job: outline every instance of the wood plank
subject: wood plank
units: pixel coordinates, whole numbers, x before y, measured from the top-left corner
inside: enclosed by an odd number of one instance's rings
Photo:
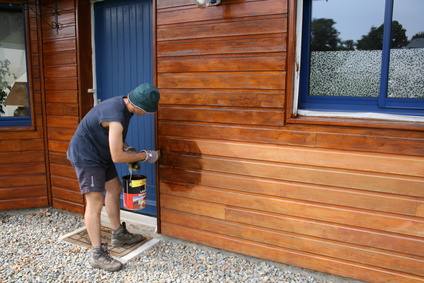
[[[277,17],[269,18],[250,18],[241,20],[237,19],[233,20],[227,19],[224,21],[215,21],[213,25],[208,22],[202,24],[200,23],[196,25],[190,24],[185,25],[179,24],[170,26],[160,27],[157,30],[157,41],[164,41],[188,39],[199,38],[222,37],[235,36],[241,36],[263,34],[283,33],[287,32],[287,15]]]
[[[45,198],[47,194],[47,190],[46,186],[31,186],[29,185],[24,187],[20,187],[4,188],[0,189],[0,200],[5,200],[3,201],[9,200],[27,198]]]
[[[67,166],[63,166],[54,164],[52,164],[51,163],[50,168],[51,175],[56,176],[64,177],[70,179],[75,179],[75,176],[76,178],[75,172],[72,167]]]
[[[60,102],[62,103],[47,103],[46,108],[46,114],[49,116],[66,116],[79,117],[78,106],[77,104],[73,103],[66,103]],[[59,99],[63,101],[64,97],[60,97],[60,98],[57,97],[53,100],[59,100]],[[76,99],[76,97],[72,97],[71,99]]]
[[[75,5],[73,1],[59,1],[61,2],[57,2],[57,6],[58,10],[62,12],[62,13],[66,13],[73,12],[75,8],[74,5]],[[51,7],[50,9],[47,5],[46,7],[40,7],[43,9],[41,10],[43,15],[51,15]],[[45,2],[47,3],[45,4],[49,4],[51,5],[55,3],[53,0],[49,0]]]
[[[184,73],[160,74],[158,77],[158,88],[196,88],[203,89],[201,88],[214,89],[256,89],[260,90],[265,89],[285,89],[285,85],[284,76],[278,72],[265,72],[257,73],[259,72],[241,73],[214,73]]]
[[[67,151],[69,143],[68,142],[56,141],[50,141],[48,145],[51,152],[60,153],[61,153],[65,154]]]
[[[23,209],[28,208],[45,207],[49,206],[47,197],[40,197],[38,198],[24,198],[9,200],[0,200],[0,210]]]
[[[284,91],[268,90],[224,90],[202,89],[165,89],[161,88],[161,97],[160,104],[165,105],[169,104],[176,105],[207,106],[236,106],[245,107],[280,108],[284,107],[284,102],[285,98]]]
[[[61,177],[62,176],[51,176],[51,183],[52,187],[54,187],[58,189],[62,189],[73,192],[79,194],[80,194],[80,190],[76,175],[74,174],[75,175],[73,179]]]
[[[64,141],[69,143],[75,132],[74,130],[60,129],[54,129],[54,128],[48,130],[48,136],[49,140],[53,141]]]
[[[47,41],[47,39],[51,40],[58,39],[65,39],[71,37],[75,37],[76,31],[76,29],[75,24],[67,24],[63,22],[60,22],[62,25],[58,32],[50,27],[45,23],[43,23],[43,36]],[[60,19],[61,17],[62,19],[62,13],[61,15]]]
[[[0,188],[16,188],[30,186],[46,186],[47,184],[47,177],[44,175],[25,175],[25,177],[21,176],[14,176],[0,177]]]
[[[166,0],[168,1],[159,0],[156,5],[158,10],[160,9],[171,8],[181,6],[189,6],[193,5],[193,2],[188,0]]]
[[[265,110],[259,109],[226,108],[222,107],[217,108],[193,107],[188,108],[186,107],[162,107],[158,114],[158,118],[163,120],[184,121],[208,122],[228,124],[240,124],[257,125],[282,126],[284,119],[284,112],[280,109],[269,109]]]
[[[264,143],[268,143],[278,145],[295,145],[309,147],[316,147],[316,142],[317,130],[313,127],[293,127],[289,125],[281,128],[277,127],[263,127],[259,128],[245,127],[227,127],[222,125],[189,123],[174,123],[167,121],[159,121],[158,128],[160,136],[190,137],[212,139],[218,139],[230,141],[238,141]],[[404,137],[403,131],[389,131],[387,136],[375,129],[373,129],[375,144],[369,143],[360,151],[379,153],[424,156],[422,145],[424,139],[421,132],[405,131],[408,137]],[[332,146],[330,139],[324,148],[346,150],[354,150],[359,151],[358,146],[350,142],[351,132],[355,140],[354,133],[356,130],[349,129],[349,134],[346,134],[346,128],[337,130],[341,132],[333,135],[332,139],[337,138],[341,140],[346,140],[344,144],[338,147]],[[402,140],[407,139],[408,148],[403,147]],[[401,146],[402,151],[396,150],[396,145]],[[325,129],[320,128],[319,131],[325,131]],[[320,146],[324,146],[321,141]]]
[[[225,206],[221,204],[215,204],[203,202],[171,196],[161,193],[160,196],[160,200],[161,208],[165,209],[169,209],[185,211],[190,211],[195,214],[207,216],[208,215],[212,215],[217,218],[221,219],[225,219]]]
[[[175,41],[158,43],[157,48],[157,54],[158,58],[166,56],[187,56],[202,55],[225,54],[244,54],[248,53],[250,54],[268,52],[284,52],[287,48],[287,40],[286,36],[281,36],[281,34],[275,34],[273,35],[266,35],[262,36],[258,35],[254,37],[230,38],[209,39],[207,40],[198,39],[194,41]]]
[[[60,91],[46,91],[46,101],[49,108],[53,107],[51,106],[57,107],[61,107],[57,105],[58,103],[63,104],[61,103],[66,104],[66,103],[71,104],[77,104],[78,102],[78,93],[76,90],[68,91],[62,91],[58,90]]]
[[[59,153],[49,152],[50,164],[52,164],[65,165],[70,167],[72,166],[70,162],[67,158],[66,153]]]
[[[59,201],[59,200],[73,203],[84,204],[84,198],[82,194],[78,192],[79,193],[75,192],[60,188],[52,187],[52,194],[54,201]]]
[[[5,128],[1,129],[0,134],[0,142],[8,143],[11,142],[15,142],[16,144],[16,140],[25,139],[38,139],[43,137],[43,130],[38,128],[35,130],[27,128],[21,128],[11,127],[9,128]],[[35,119],[38,120],[42,120],[40,119]],[[1,152],[1,148],[0,146],[0,150]]]
[[[419,217],[424,217],[424,198],[420,198],[418,201],[418,203],[416,209],[417,210],[416,215]]]
[[[76,64],[77,60],[76,59],[76,53],[74,52],[60,52],[62,53],[50,54],[48,55],[50,56],[46,56],[42,59],[44,59],[44,65],[47,66],[63,65],[72,64]]]
[[[76,77],[77,75],[77,68],[76,64],[72,65],[70,64],[66,64],[68,65],[60,65],[48,66],[44,67],[44,75],[49,78],[57,78]]]
[[[17,163],[13,164],[0,165],[0,177],[7,176],[17,175],[21,176],[25,175],[42,174],[46,172],[45,165],[44,163],[26,163],[16,164]]]
[[[44,152],[36,151],[27,151],[25,152],[10,152],[0,153],[0,164],[6,164],[11,165],[9,164],[29,163],[44,163],[45,159],[45,157]]]
[[[309,131],[313,131],[319,134],[338,134],[341,139],[348,137],[349,135],[358,136],[366,136],[382,138],[389,138],[389,142],[391,138],[399,139],[415,139],[424,140],[424,131],[418,130],[411,130],[407,128],[404,129],[401,127],[394,129],[383,126],[377,128],[375,124],[371,123],[372,127],[363,125],[358,127],[353,127],[345,123],[337,126],[333,125],[314,125],[316,124],[306,125],[290,124],[289,126],[291,130]],[[379,142],[379,146],[383,146],[385,142]],[[407,124],[402,121],[402,125]],[[362,121],[362,119],[358,119]]]
[[[404,155],[415,155],[424,156],[423,139],[404,138],[394,137],[379,137],[368,135],[350,135],[345,139],[341,139],[339,134],[325,133],[319,133],[317,136],[317,146],[322,147],[329,147],[337,149],[349,148],[353,150],[368,151],[372,151],[376,147],[384,148],[386,151]]]
[[[419,197],[424,197],[424,179],[416,177],[404,176],[356,171],[351,171],[339,169],[332,169],[300,165],[270,162],[228,158],[204,156],[200,157],[184,156],[163,152],[161,159],[162,164],[190,169],[199,169],[231,174],[272,179],[310,184],[361,190]]]
[[[348,224],[337,224],[321,221],[278,214],[233,207],[226,207],[226,220],[234,222],[257,226],[292,233],[343,242],[356,244],[367,247],[375,248],[423,257],[424,255],[424,242],[423,238],[408,236],[368,229],[361,227],[355,227]]]
[[[84,205],[79,203],[71,202],[66,201],[57,199],[53,199],[53,207],[64,210],[72,212],[79,214],[84,214]]]
[[[45,56],[42,58],[45,58],[51,56],[51,54],[60,54],[65,53],[69,51],[75,51],[76,49],[76,39],[74,38],[69,38],[65,39],[57,40],[44,41],[43,44],[43,53],[49,56]]]
[[[205,231],[211,233],[217,232],[221,235],[233,237],[238,239],[258,242],[292,250],[315,254],[331,258],[359,263],[411,274],[422,276],[424,275],[424,259],[419,257],[407,256],[403,254],[389,252],[374,248],[358,246],[351,243],[344,243],[337,241],[322,240],[318,238],[308,237],[291,233],[281,232],[277,230],[259,228],[247,225],[231,222],[219,220],[207,217],[201,217],[189,214],[165,210],[161,214],[162,221],[193,229]]]
[[[184,184],[206,186],[233,190],[242,192],[257,193],[266,196],[274,196],[298,200],[308,201],[317,203],[337,205],[348,207],[413,216],[422,216],[419,213],[419,206],[423,203],[416,198],[399,195],[391,195],[347,189],[343,189],[335,187],[323,186],[281,181],[245,176],[239,176],[230,174],[178,169],[160,166],[160,177],[163,182],[170,183],[182,183],[183,179]]]
[[[202,20],[212,21],[218,19],[231,19],[235,18],[246,17],[270,15],[283,14],[287,13],[287,0],[269,0],[264,3],[264,1],[246,1],[235,3],[231,3],[231,9],[226,5],[219,5],[211,9],[200,9],[195,6],[194,3],[189,7],[183,7],[183,9],[158,9],[157,14],[157,25],[159,26],[167,24],[169,25],[184,22],[204,21]],[[163,0],[158,2],[158,7],[166,7],[173,4],[171,3],[162,5],[161,2],[166,1]]]
[[[158,58],[157,68],[159,73],[195,72],[216,72],[221,71],[228,72],[232,71],[236,72],[249,71],[286,71],[286,57],[285,53],[269,53],[259,54],[261,53],[253,55],[251,54],[225,54],[217,56],[212,55],[204,56],[171,57],[164,57]]]
[[[69,2],[71,3],[66,3],[67,8],[64,8],[65,5],[61,4],[62,5],[58,5],[58,11],[60,8],[60,24],[61,24],[66,27],[67,26],[73,24],[75,25],[76,20],[75,13],[75,9],[74,5],[69,5],[73,2],[71,1],[61,1],[64,2]],[[44,30],[48,30],[52,29],[47,23],[50,23],[55,21],[56,20],[56,16],[52,13],[51,9],[47,10],[48,9],[42,9],[43,15],[43,19],[46,20],[42,22],[43,33],[43,37],[46,38],[45,35],[46,31]],[[76,36],[75,32],[72,36],[74,37]],[[56,33],[57,32],[53,28],[54,33]],[[60,29],[58,33],[62,33]]]
[[[272,143],[290,145],[295,145],[314,146],[316,134],[312,133],[296,131],[289,131],[284,127],[277,128],[273,127],[268,127],[236,126],[229,127],[225,125],[191,123],[179,123],[163,121],[159,121],[158,126],[158,135],[163,136],[190,137],[241,141]]]
[[[21,140],[20,142],[21,146],[20,147],[22,151],[44,151],[44,140],[42,139],[31,139],[29,140]]]
[[[49,92],[54,91],[75,90],[77,90],[77,81],[76,77],[58,78],[52,78],[46,77],[45,80],[45,90]]]
[[[195,201],[200,206],[204,202],[211,203],[218,205],[237,207],[280,214],[289,215],[295,217],[305,218],[334,223],[348,225],[418,237],[424,237],[424,219],[416,217],[404,216],[343,207],[327,205],[322,205],[308,202],[248,193],[244,193],[228,190],[206,187],[170,184],[161,182],[161,194],[172,195],[174,204],[180,202],[179,206],[175,207],[169,207],[165,203],[164,208],[184,211],[195,214],[200,214],[195,210],[199,208],[192,206],[184,206],[182,203]],[[209,213],[209,216],[215,214]],[[166,201],[171,202],[168,198]]]
[[[159,142],[160,148],[172,151],[185,151],[190,149],[190,153],[207,155],[211,155],[260,160],[305,165],[372,172],[420,177],[424,176],[424,158],[420,157],[389,154],[384,154],[361,152],[333,149],[323,149],[276,145],[252,143],[213,140],[191,139],[181,139],[169,137],[162,137]],[[161,108],[166,110],[166,106]]]
[[[280,262],[286,264],[310,269],[365,281],[369,280],[369,278],[373,278],[375,283],[393,281],[401,283],[424,282],[424,278],[374,267],[338,260],[331,259],[326,257],[299,252],[294,252],[287,249],[278,248],[272,245],[268,245],[221,235],[214,233],[210,233],[167,223],[162,223],[161,231],[165,235],[213,247],[260,258]]]
[[[5,153],[9,152],[13,152],[20,151],[21,149],[21,145],[19,141],[13,140],[4,140],[0,139],[0,153],[5,152]]]
[[[47,117],[47,124],[49,128],[50,129],[54,128],[59,129],[76,129],[79,123],[79,119],[76,117],[60,117],[49,116],[51,117]]]

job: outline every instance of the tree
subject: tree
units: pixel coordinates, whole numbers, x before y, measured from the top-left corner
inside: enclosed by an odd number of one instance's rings
[[[411,41],[414,39],[420,38],[424,38],[424,31],[420,32],[412,36]]]
[[[340,41],[339,46],[338,45],[337,50],[346,50],[344,51],[351,50],[355,50],[355,41],[353,40],[347,40],[345,41]]]
[[[370,31],[367,35],[363,35],[361,39],[357,43],[357,48],[360,50],[382,50],[384,29],[384,24],[377,28],[373,26],[371,27]],[[401,48],[405,46],[409,43],[406,35],[406,31],[403,27],[397,20],[392,22],[391,37],[391,42],[390,47],[393,49]]]
[[[336,22],[332,19],[320,18],[318,19],[314,19],[311,24],[311,51],[332,51],[337,50],[338,45],[340,41],[339,37],[338,37],[340,33],[337,30],[334,26]]]

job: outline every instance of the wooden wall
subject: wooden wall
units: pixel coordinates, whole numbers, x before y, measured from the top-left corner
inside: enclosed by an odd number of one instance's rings
[[[364,120],[322,119],[291,116],[294,27],[295,0],[224,0],[222,5],[204,9],[196,8],[192,0],[156,0],[156,57],[157,83],[162,95],[158,118],[158,143],[163,155],[159,167],[160,195],[160,229],[163,234],[211,246],[288,264],[372,282],[424,282],[424,125],[417,123],[402,123]],[[68,143],[79,121],[91,106],[91,96],[85,91],[92,87],[89,1],[64,0],[57,2],[61,11],[59,21],[64,27],[57,33],[34,16],[30,16],[31,79],[34,126],[29,128],[0,128],[0,209],[52,206],[82,213],[84,203],[73,171],[65,155]],[[50,9],[43,7],[42,12],[48,22]]]
[[[160,229],[163,234],[223,249],[297,266],[371,282],[424,282],[424,127],[418,123],[400,123],[380,121],[306,118],[291,118],[293,49],[295,2],[290,0],[224,0],[221,6],[198,9],[191,0],[157,0],[157,78],[162,100],[158,114],[158,138],[163,157],[160,161]]]
[[[56,1],[45,0],[41,2],[41,8],[33,6],[35,10],[40,10],[43,20],[35,16],[35,12],[29,11],[28,31],[30,76],[33,123],[32,127],[20,127],[0,128],[0,209],[10,209],[51,206],[83,214],[84,208],[84,202],[72,167],[66,156],[67,146],[81,118],[92,106],[92,96],[87,93],[87,89],[92,87],[91,48],[91,29],[87,29],[90,25],[90,1],[84,1],[76,2],[72,0]],[[59,12],[58,22],[61,26],[58,32],[47,24],[56,20],[50,9],[56,2]]]
[[[34,207],[44,207],[49,205],[48,192],[48,180],[46,166],[44,122],[43,115],[43,106],[41,66],[41,47],[39,27],[39,21],[33,12],[27,12],[27,51],[30,56],[28,56],[28,64],[29,84],[31,91],[31,109],[33,120],[33,125],[29,127],[0,127],[0,210]]]
[[[58,32],[43,22],[43,56],[45,87],[47,138],[52,200],[52,206],[59,208],[80,213],[84,212],[84,203],[74,171],[66,156],[68,144],[74,133],[82,116],[93,106],[92,95],[86,91],[92,87],[91,60],[91,33],[90,24],[90,1],[75,1],[65,0],[56,2],[52,1],[50,5],[57,3],[60,14],[58,20],[62,27]],[[43,15],[49,23],[55,20],[50,13],[50,9],[43,7]]]

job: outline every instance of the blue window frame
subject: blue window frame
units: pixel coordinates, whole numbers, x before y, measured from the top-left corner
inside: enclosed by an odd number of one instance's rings
[[[21,5],[17,4],[0,3],[0,101],[0,127],[19,126],[27,126],[31,125],[30,101],[28,77],[27,55],[25,14]]]
[[[303,5],[301,62],[299,97],[299,109],[334,112],[371,112],[417,116],[424,116],[424,19],[420,13],[424,10],[424,1],[402,0],[380,0],[376,1],[362,0],[353,1],[349,0],[304,0]],[[377,38],[379,42],[374,44],[368,42]],[[367,28],[360,28],[369,20]],[[419,2],[420,8],[413,4]],[[363,13],[374,13],[367,16]],[[414,34],[408,36],[408,32]]]

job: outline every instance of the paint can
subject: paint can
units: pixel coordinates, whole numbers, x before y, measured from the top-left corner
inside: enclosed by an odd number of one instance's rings
[[[143,175],[127,175],[123,177],[123,185],[124,191],[123,196],[124,208],[130,210],[138,210],[142,209],[146,207],[146,184],[147,178]]]

